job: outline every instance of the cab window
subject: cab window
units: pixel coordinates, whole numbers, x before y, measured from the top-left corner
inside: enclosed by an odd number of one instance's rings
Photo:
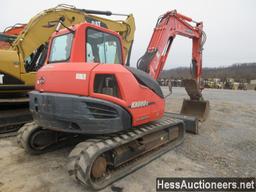
[[[97,30],[89,28],[90,29],[87,29],[86,56],[86,60],[88,63],[92,63],[113,64],[120,64],[122,63],[121,50],[121,46],[118,38],[114,35]]]
[[[53,39],[50,52],[49,63],[51,63],[65,61],[69,60],[70,56],[72,43],[73,39],[73,33],[68,33],[68,34],[57,36]]]

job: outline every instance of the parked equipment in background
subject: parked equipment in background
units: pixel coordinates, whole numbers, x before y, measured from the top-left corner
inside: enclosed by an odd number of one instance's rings
[[[122,44],[124,46],[123,53],[124,60],[129,63],[131,49],[133,41],[135,28],[134,18],[132,14],[126,15],[121,15],[127,18],[124,20],[112,20],[97,16],[94,14],[107,16],[116,15],[108,11],[104,11],[80,9],[72,6],[62,4],[58,6],[41,12],[35,16],[25,25],[17,25],[7,28],[3,34],[0,34],[0,38],[6,41],[1,45],[0,54],[0,108],[0,134],[16,131],[20,126],[33,119],[28,109],[28,98],[27,93],[34,89],[36,71],[44,64],[46,57],[48,46],[48,41],[60,20],[62,21],[62,25],[60,27],[73,25],[86,22],[95,24],[103,28],[107,28],[118,33],[120,35]],[[6,47],[6,43],[11,44],[11,47]]]
[[[248,84],[246,80],[245,79],[241,79],[243,80],[240,80],[238,87],[239,90],[247,90],[248,88]]]
[[[224,83],[224,89],[233,89],[234,90],[238,89],[239,84],[236,82],[235,81],[233,78],[227,78]]]
[[[223,85],[224,86],[220,79],[216,78],[207,78],[209,79],[204,79],[203,83],[205,88],[222,89],[223,89]]]
[[[197,117],[169,113],[165,113],[165,98],[159,85],[156,80],[163,68],[173,40],[176,35],[183,35],[193,39],[192,71],[193,79],[183,81],[191,100],[184,100],[182,112],[186,114],[193,112],[204,119],[209,103],[203,100],[199,83],[202,65],[202,46],[204,42],[204,34],[202,30],[203,25],[173,10],[163,15],[158,20],[151,39],[145,54],[138,60],[137,69],[125,65],[124,51],[120,35],[114,31],[89,23],[74,25],[61,30],[57,29],[51,38],[45,66],[38,71],[36,79],[36,90],[30,93],[30,109],[33,114],[34,122],[23,126],[19,131],[18,142],[28,153],[35,154],[43,153],[54,149],[64,141],[84,135],[91,138],[78,144],[71,152],[69,156],[68,171],[70,176],[89,189],[98,190],[121,178],[153,160],[166,152],[182,143],[185,131],[197,133]],[[194,22],[196,26],[192,26],[190,22]],[[63,25],[61,20],[59,25]]]

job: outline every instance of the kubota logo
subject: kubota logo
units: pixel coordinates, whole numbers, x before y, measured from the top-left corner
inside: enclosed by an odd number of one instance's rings
[[[44,77],[40,77],[37,81],[37,84],[41,84],[41,85],[45,83],[45,78]]]

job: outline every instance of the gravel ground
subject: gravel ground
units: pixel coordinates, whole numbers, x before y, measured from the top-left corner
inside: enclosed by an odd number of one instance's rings
[[[115,183],[114,186],[122,188],[124,192],[155,191],[155,181],[156,177],[167,176],[171,177],[190,176],[194,177],[198,176],[203,177],[207,176],[211,177],[222,176],[256,176],[256,91],[211,90],[204,90],[204,98],[210,100],[211,109],[209,117],[206,122],[200,124],[199,135],[195,135],[187,134],[184,143],[175,149],[167,153],[143,168]],[[16,138],[0,138],[0,192],[28,192],[32,191],[43,192],[55,192],[85,191],[85,189],[71,180],[66,171],[66,158],[72,148],[70,147],[46,154],[37,156],[31,156],[27,154],[20,148],[16,145]],[[178,112],[182,104],[182,100],[187,97],[183,88],[173,88],[173,95],[168,98],[167,105],[167,111]],[[102,191],[106,192],[112,191],[111,186]],[[165,92],[168,90],[163,88]]]

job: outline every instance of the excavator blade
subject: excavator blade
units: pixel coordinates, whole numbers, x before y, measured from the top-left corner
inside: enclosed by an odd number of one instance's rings
[[[206,120],[207,117],[209,112],[209,101],[203,100],[199,83],[196,80],[192,79],[185,79],[184,81],[183,79],[183,84],[187,93],[190,97],[190,100],[186,99],[183,100],[183,103],[180,114],[191,116],[197,117],[199,121],[203,121]]]
[[[205,101],[191,100],[185,99],[184,98],[183,103],[180,114],[181,113],[183,115],[193,116],[197,118],[198,118],[199,121],[205,121],[208,115],[209,111],[209,101]]]

